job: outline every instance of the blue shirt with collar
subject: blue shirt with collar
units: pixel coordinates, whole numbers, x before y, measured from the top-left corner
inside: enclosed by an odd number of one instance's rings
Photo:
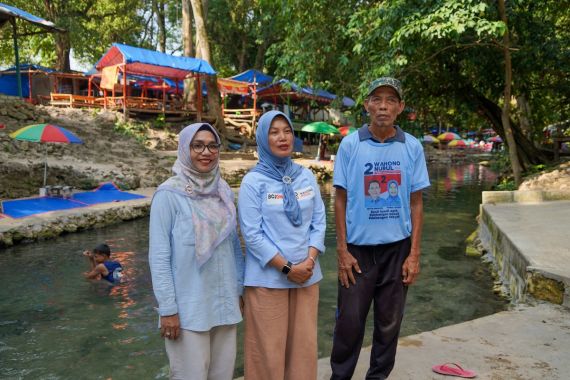
[[[382,142],[377,141],[370,132],[366,123],[358,131],[344,138],[339,147],[335,162],[333,185],[347,190],[346,221],[347,243],[359,245],[370,245],[385,244],[401,240],[411,235],[412,227],[410,205],[410,194],[423,189],[430,185],[423,149],[420,142],[416,138],[402,130],[399,126],[395,126],[396,134]],[[368,191],[369,183],[376,180],[380,185],[380,198],[373,201]]]
[[[237,324],[242,320],[239,304],[239,297],[243,292],[244,259],[237,231],[233,232],[217,246],[211,258],[201,267],[197,264],[195,253],[195,241],[201,237],[195,235],[193,220],[193,214],[190,203],[191,199],[171,191],[159,191],[154,195],[151,206],[149,233],[149,259],[154,293],[158,303],[158,312],[160,316],[179,315],[181,329],[193,331],[208,331],[216,326]]]
[[[305,167],[295,180],[292,185],[300,205],[302,216],[302,224],[294,227],[283,210],[283,184],[258,172],[249,172],[242,180],[238,200],[238,208],[241,232],[246,244],[246,259],[244,285],[249,286],[284,289],[301,287],[287,279],[283,273],[268,264],[278,253],[293,264],[301,262],[307,258],[309,247],[315,247],[322,255],[326,249],[324,243],[326,224],[326,214],[319,187],[311,171]],[[322,279],[322,273],[318,259],[312,276],[302,287],[309,287]]]

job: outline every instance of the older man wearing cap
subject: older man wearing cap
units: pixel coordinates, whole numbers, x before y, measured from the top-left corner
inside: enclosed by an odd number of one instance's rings
[[[414,283],[419,273],[420,244],[423,218],[422,190],[430,185],[422,146],[418,140],[401,129],[395,122],[405,106],[401,83],[396,78],[382,77],[370,83],[364,105],[369,114],[369,123],[363,126],[355,133],[344,138],[339,147],[334,169],[335,203],[339,287],[337,313],[331,358],[332,379],[350,379],[354,373],[364,336],[366,319],[370,306],[374,303],[374,329],[370,365],[365,379],[386,379],[394,366],[397,344],[408,286]],[[390,195],[389,184],[396,184],[401,202],[397,205],[384,202],[379,206],[370,207],[366,199],[371,196],[368,185],[374,181],[380,183],[380,196],[387,201]]]

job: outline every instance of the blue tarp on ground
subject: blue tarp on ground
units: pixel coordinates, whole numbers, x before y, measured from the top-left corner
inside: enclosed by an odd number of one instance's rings
[[[106,184],[99,187],[96,191],[77,193],[73,195],[72,199],[83,203],[88,205],[99,204],[97,203],[115,202],[128,200],[146,198],[142,195],[125,192],[119,190],[111,184]]]
[[[52,211],[70,209],[81,207],[85,207],[87,205],[67,199],[51,197],[39,197],[41,198],[22,199],[6,201],[2,201],[3,213],[13,218],[19,218],[41,213]]]
[[[14,218],[19,218],[47,212],[85,207],[96,204],[102,203],[115,202],[144,198],[146,196],[121,191],[112,183],[105,183],[94,191],[73,194],[70,199],[65,199],[57,197],[42,197],[26,199],[9,200],[2,202],[3,213],[8,216]]]

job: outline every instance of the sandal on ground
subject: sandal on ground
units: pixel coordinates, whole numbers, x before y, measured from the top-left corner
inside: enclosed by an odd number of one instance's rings
[[[439,365],[434,365],[432,368],[433,371],[439,374],[450,376],[453,376],[465,378],[473,378],[477,376],[474,371],[463,369],[459,364],[455,363],[446,363]]]

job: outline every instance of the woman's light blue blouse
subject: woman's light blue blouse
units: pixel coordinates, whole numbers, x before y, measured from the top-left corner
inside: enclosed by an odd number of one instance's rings
[[[250,172],[244,178],[241,185],[238,200],[238,208],[241,232],[246,244],[246,253],[245,286],[252,286],[272,288],[295,288],[299,286],[288,280],[284,274],[267,264],[278,253],[294,264],[304,261],[308,255],[309,246],[313,246],[322,254],[325,250],[324,242],[326,223],[325,209],[321,196],[319,187],[311,171],[304,168],[300,176],[294,181],[293,186],[302,211],[302,224],[296,227],[291,224],[283,209],[283,190],[282,183],[256,172]],[[303,286],[310,286],[322,279],[322,274],[318,259],[312,276]]]
[[[149,259],[154,293],[159,305],[158,312],[162,317],[179,313],[181,328],[193,331],[208,331],[214,326],[236,324],[242,320],[239,305],[239,298],[243,290],[244,259],[238,236],[235,231],[216,248],[212,257],[200,268],[197,264],[194,251],[196,238],[194,231],[189,198],[169,191],[159,191],[154,196],[151,207],[149,238]]]

